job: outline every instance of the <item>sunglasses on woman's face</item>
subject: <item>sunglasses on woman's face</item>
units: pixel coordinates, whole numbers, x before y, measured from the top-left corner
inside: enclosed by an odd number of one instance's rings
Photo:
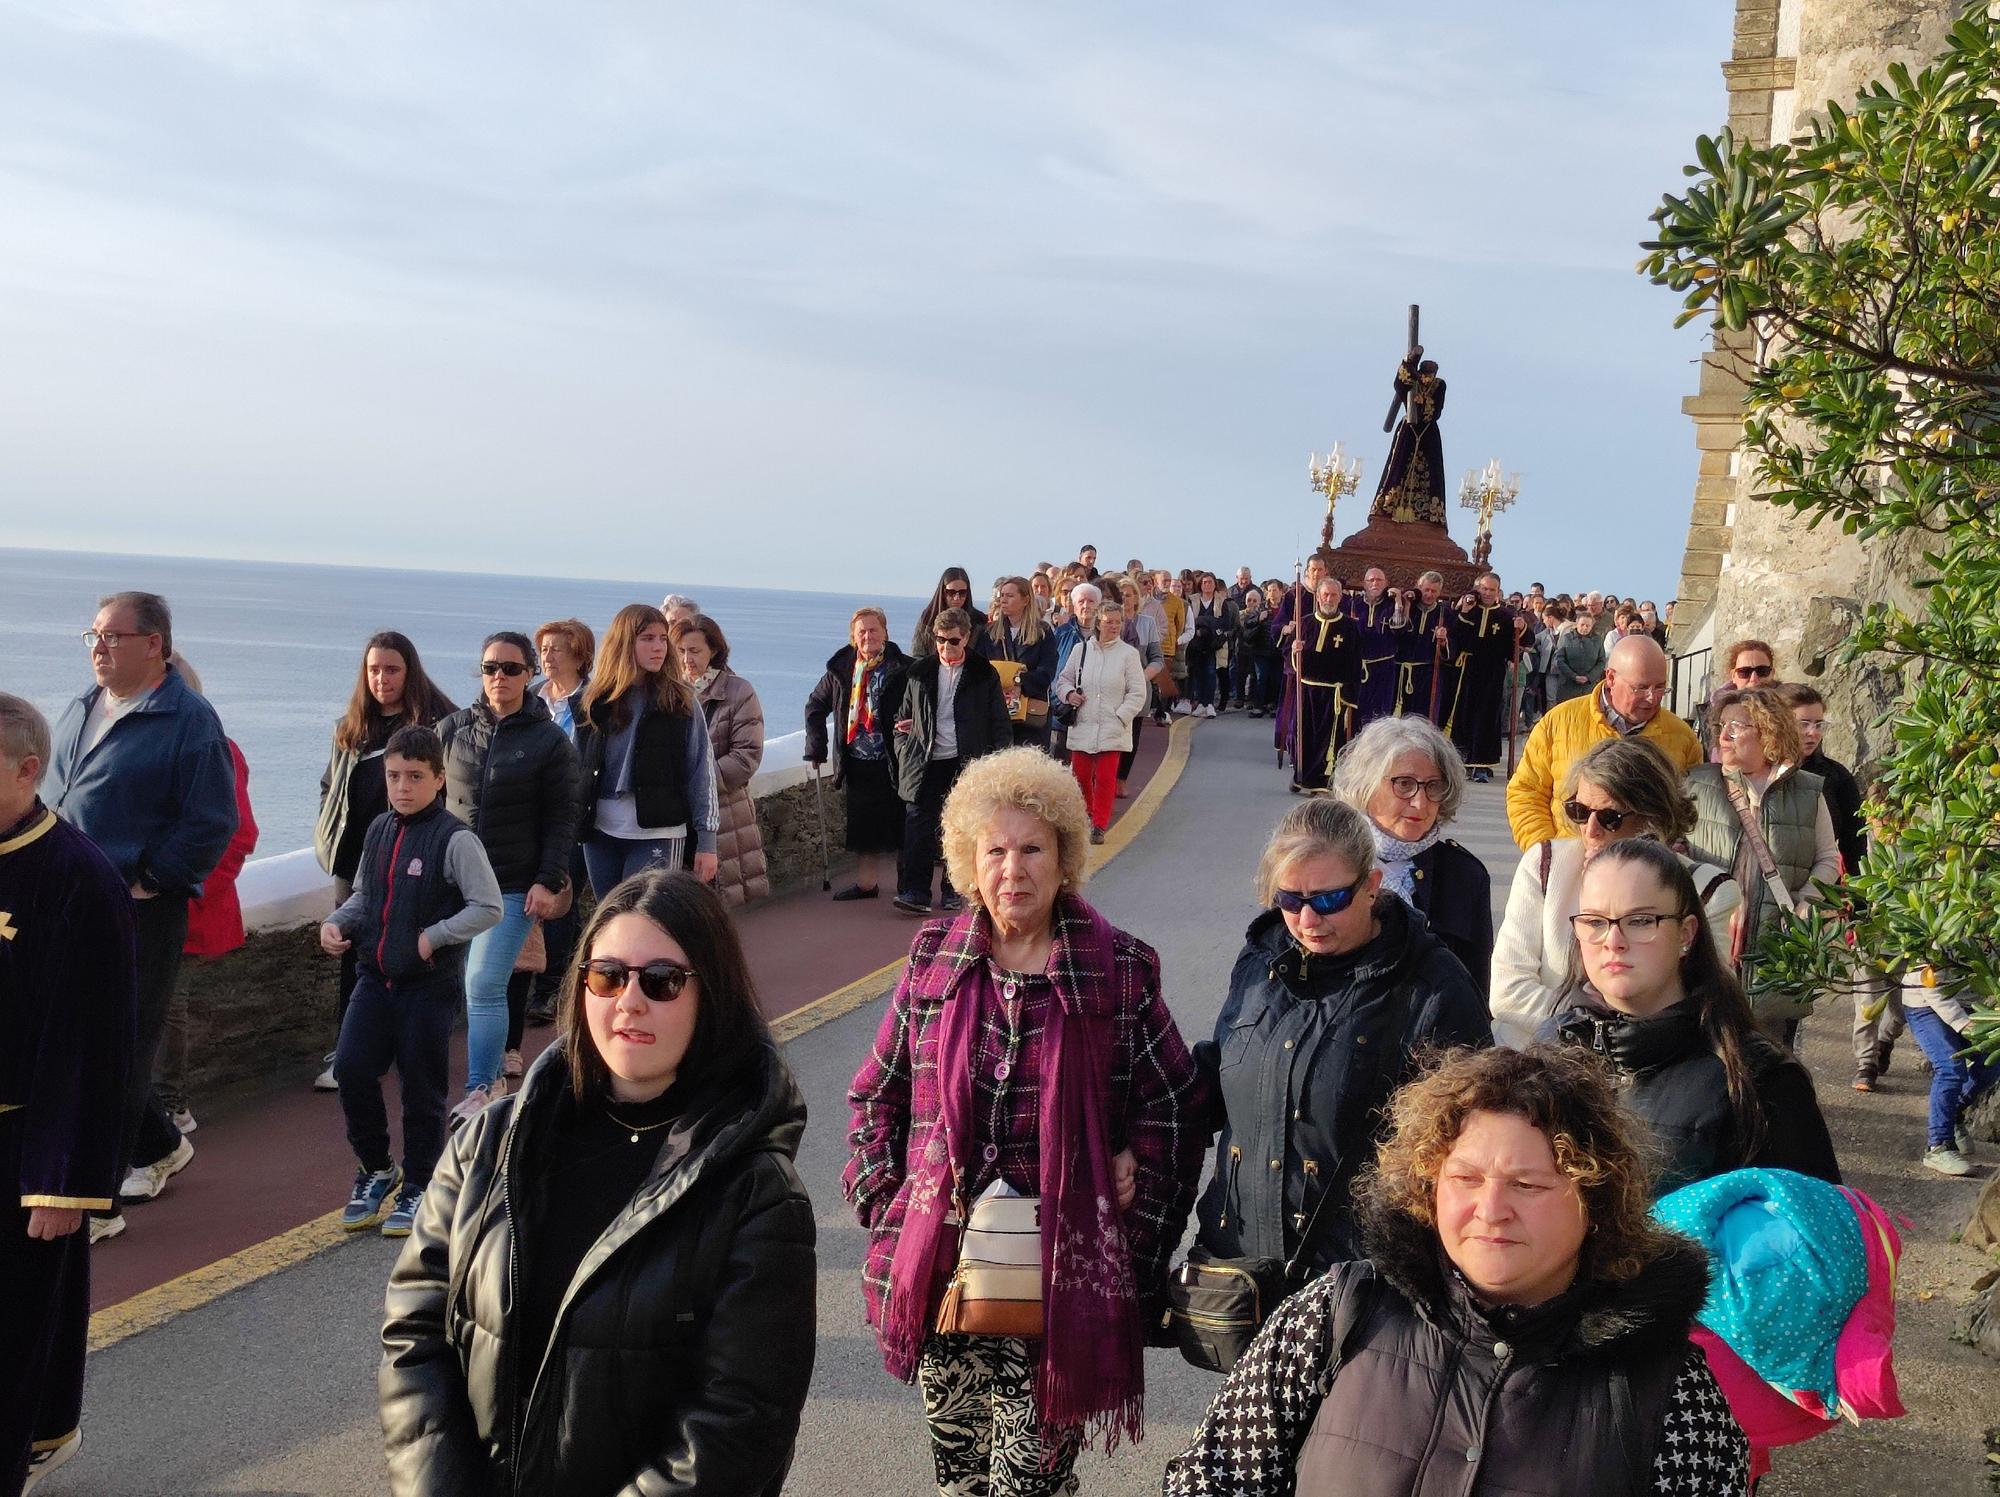
[[[1296,915],[1308,907],[1322,917],[1339,914],[1351,905],[1367,875],[1342,888],[1310,892],[1294,891],[1280,888],[1273,891],[1273,901],[1276,907],[1283,912]]]
[[[1578,800],[1573,799],[1565,802],[1563,808],[1565,815],[1575,826],[1582,828],[1594,817],[1604,831],[1617,832],[1629,817],[1635,817],[1637,813],[1606,808],[1587,806]]]
[[[633,977],[637,977],[641,993],[651,1002],[668,1002],[678,998],[694,974],[689,968],[663,959],[635,968],[621,961],[606,958],[589,960],[584,969],[584,983],[590,993],[600,998],[613,998],[623,993]]]
[[[1760,666],[1740,666],[1733,668],[1733,674],[1740,679],[1750,680],[1754,679],[1759,680],[1771,677],[1774,673],[1774,668],[1768,665]]]
[[[509,678],[519,677],[528,673],[529,667],[519,662],[511,661],[486,660],[481,662],[479,669],[484,676],[504,675]]]

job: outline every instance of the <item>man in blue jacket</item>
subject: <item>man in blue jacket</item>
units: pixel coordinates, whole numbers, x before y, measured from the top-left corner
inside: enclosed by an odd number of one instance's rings
[[[150,593],[124,591],[103,599],[91,629],[84,633],[97,683],[69,704],[55,728],[52,808],[100,847],[128,884],[135,917],[138,995],[137,1033],[120,1129],[119,1165],[123,1199],[150,1199],[193,1158],[193,1150],[158,1106],[150,1086],[165,1010],[175,985],[187,931],[188,905],[223,854],[237,824],[232,762],[218,717],[204,699],[186,686],[172,662],[171,614],[165,599]],[[89,1235],[94,1242],[124,1231],[124,1220],[115,1205],[93,1216]]]

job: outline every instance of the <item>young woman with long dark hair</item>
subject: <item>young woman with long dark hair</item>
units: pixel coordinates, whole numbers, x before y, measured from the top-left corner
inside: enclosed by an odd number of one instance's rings
[[[350,897],[367,828],[388,806],[382,761],[388,739],[402,726],[432,727],[457,709],[428,678],[414,644],[400,632],[385,629],[367,639],[347,708],[333,729],[331,754],[320,781],[320,802],[314,842],[318,862],[334,881],[337,905]],[[352,951],[343,954],[339,964],[336,1033],[359,973]],[[314,1089],[336,1091],[330,1052]]]
[[[936,652],[932,638],[933,626],[938,614],[949,608],[959,608],[967,613],[971,621],[972,633],[976,636],[986,629],[987,614],[973,606],[971,581],[966,569],[956,566],[944,568],[934,592],[920,614],[909,654],[913,660],[920,660]]]
[[[606,633],[596,672],[582,699],[577,738],[582,774],[580,833],[593,889],[604,892],[645,867],[683,867],[686,842],[694,842],[692,869],[704,884],[716,876],[720,812],[713,752],[706,718],[671,643],[671,628],[661,610],[639,602],[620,609]]]
[[[1633,838],[1608,844],[1592,859],[1583,877],[1567,986],[1574,999],[1551,1023],[1557,1039],[1601,1054],[1620,1074],[1624,1100],[1651,1125],[1664,1157],[1658,1193],[1745,1166],[1788,1169],[1839,1184],[1839,1166],[1809,1075],[1801,1064],[1754,1025],[1748,1000],[1718,951],[1692,875],[1682,858],[1656,840]]]
[[[805,1103],[764,1023],[739,939],[718,894],[679,871],[651,870],[605,891],[564,985],[559,1040],[534,1063],[521,1089],[461,1130],[440,1162],[389,1283],[378,1388],[392,1493],[558,1492],[586,1497],[641,1491],[776,1494],[788,1468],[815,1355],[814,1212],[793,1163],[806,1118]]]

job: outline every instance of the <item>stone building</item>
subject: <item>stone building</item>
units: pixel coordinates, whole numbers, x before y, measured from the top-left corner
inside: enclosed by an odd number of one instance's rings
[[[1752,636],[1774,644],[1782,678],[1810,681],[1829,697],[1830,753],[1859,764],[1876,757],[1867,725],[1895,694],[1895,679],[1879,670],[1829,670],[1830,656],[1868,601],[1905,596],[1907,558],[1880,544],[1869,547],[1827,525],[1811,531],[1794,512],[1754,501],[1754,460],[1741,450],[1743,381],[1739,374],[1752,352],[1749,334],[1719,333],[1702,361],[1698,391],[1682,403],[1694,423],[1700,457],[1671,645],[1678,655]],[[1831,99],[1846,103],[1897,60],[1918,68],[1939,54],[1964,0],[1737,0],[1731,57],[1722,64],[1728,95],[1727,124],[1737,138],[1761,145],[1788,138]]]

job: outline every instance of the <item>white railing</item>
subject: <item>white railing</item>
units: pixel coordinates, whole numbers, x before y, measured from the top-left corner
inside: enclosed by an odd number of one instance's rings
[[[334,884],[319,866],[314,850],[308,847],[248,861],[240,874],[237,887],[246,929],[253,932],[284,929],[322,921],[334,906]],[[800,731],[766,740],[763,764],[749,787],[754,798],[762,798],[810,780],[811,768],[802,760],[806,735]]]

